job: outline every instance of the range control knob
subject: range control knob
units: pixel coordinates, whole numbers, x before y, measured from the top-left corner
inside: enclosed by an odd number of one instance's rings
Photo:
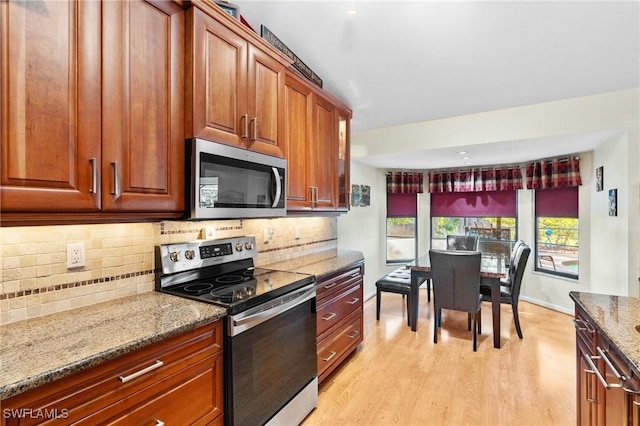
[[[193,260],[195,257],[195,251],[193,250],[185,250],[185,258],[189,260]]]
[[[180,254],[178,251],[174,251],[169,254],[170,260],[173,262],[178,262],[180,258]]]
[[[246,243],[245,241],[245,246],[246,250],[252,250],[253,248],[253,243],[251,241],[247,241]]]
[[[235,247],[237,252],[243,251],[243,247],[242,243],[237,243]]]

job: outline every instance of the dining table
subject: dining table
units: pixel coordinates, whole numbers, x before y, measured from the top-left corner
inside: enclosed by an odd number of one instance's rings
[[[508,266],[503,262],[497,261],[489,256],[484,256],[481,265],[481,283],[490,285],[491,289],[491,296],[493,327],[494,347],[499,349],[501,345],[500,339],[501,305],[501,297],[500,293],[501,279],[507,277]],[[417,324],[419,305],[419,287],[425,281],[431,279],[431,270],[429,253],[421,256],[405,266],[411,270],[411,283],[410,306],[408,314],[410,327],[412,331],[417,331]]]

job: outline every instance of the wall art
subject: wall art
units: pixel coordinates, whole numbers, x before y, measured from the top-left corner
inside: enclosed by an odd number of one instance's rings
[[[596,169],[596,191],[598,192],[603,191],[603,166],[601,166]]]
[[[610,189],[609,192],[609,216],[617,216],[617,189]]]

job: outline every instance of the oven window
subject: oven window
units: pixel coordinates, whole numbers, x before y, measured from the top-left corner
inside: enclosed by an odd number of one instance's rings
[[[236,336],[227,338],[226,347],[228,364],[227,368],[228,404],[225,416],[230,416],[228,424],[247,425],[264,424],[281,408],[316,376],[316,331],[315,298],[291,309]]]

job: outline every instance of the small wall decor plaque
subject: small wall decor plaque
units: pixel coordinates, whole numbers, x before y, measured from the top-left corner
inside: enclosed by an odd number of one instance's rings
[[[598,192],[603,191],[603,166],[601,166],[596,169],[596,191]]]
[[[617,189],[610,189],[609,192],[609,216],[617,216]]]

